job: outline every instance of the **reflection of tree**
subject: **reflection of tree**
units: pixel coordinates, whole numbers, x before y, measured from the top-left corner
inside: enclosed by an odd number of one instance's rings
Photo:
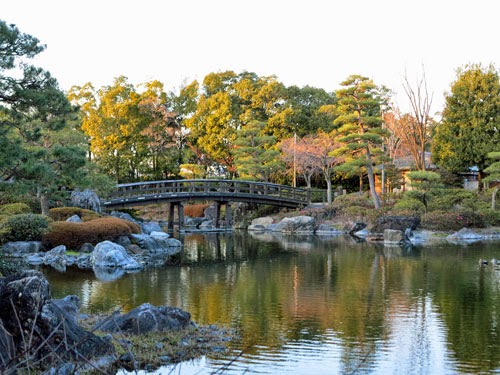
[[[120,306],[125,311],[144,303],[177,306],[190,312],[194,321],[203,324],[216,324],[238,328],[242,337],[241,347],[247,348],[250,355],[285,350],[289,342],[335,345],[340,353],[343,372],[363,371],[374,367],[388,351],[424,372],[433,366],[438,352],[452,355],[461,372],[486,372],[498,369],[500,361],[498,346],[500,311],[500,272],[492,268],[478,269],[476,259],[478,252],[487,260],[499,252],[493,244],[488,248],[475,245],[474,250],[440,247],[415,250],[388,251],[366,243],[349,243],[337,237],[310,240],[313,246],[308,250],[285,251],[279,242],[262,242],[248,235],[235,233],[211,237],[185,236],[185,249],[194,248],[199,261],[190,261],[181,266],[147,270],[134,274],[127,274],[110,284],[96,281],[92,273],[76,270],[66,274],[50,272],[49,283],[57,286],[54,298],[77,293],[85,306],[92,306],[93,311],[109,312]]]
[[[500,332],[500,327],[498,323],[500,319],[500,289],[497,271],[489,269],[475,269],[471,276],[470,265],[459,264],[454,270],[443,275],[442,279],[435,281],[441,285],[434,299],[439,308],[448,329],[448,337],[449,347],[458,361],[463,365],[466,372],[485,372],[497,369],[500,363],[500,354],[498,347]]]

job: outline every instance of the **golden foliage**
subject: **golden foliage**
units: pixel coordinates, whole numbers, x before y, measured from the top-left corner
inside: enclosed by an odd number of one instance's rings
[[[204,211],[208,206],[209,208],[209,204],[196,204],[192,205],[189,205],[184,207],[184,212],[185,216],[194,217],[203,217],[204,215]]]
[[[56,208],[51,208],[49,211],[49,217],[55,221],[64,221],[73,216],[78,215],[84,222],[99,218],[102,216],[94,211],[77,207],[58,207]]]
[[[43,238],[42,243],[45,248],[49,249],[59,245],[64,245],[69,249],[79,249],[85,243],[95,244],[107,240],[113,240],[121,236],[127,236],[133,233],[140,233],[140,229],[136,224],[122,219],[110,217],[91,220],[83,223],[61,222],[61,221],[53,223],[49,232]]]

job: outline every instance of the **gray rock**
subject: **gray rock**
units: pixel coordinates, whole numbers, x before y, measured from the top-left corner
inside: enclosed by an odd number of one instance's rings
[[[141,227],[141,222],[133,218],[130,214],[117,211],[112,211],[110,215],[110,216],[119,218],[125,220],[129,221],[136,224],[140,227]]]
[[[351,225],[347,227],[346,231],[347,233],[352,235],[363,230],[367,227],[367,224],[362,222],[356,222]]]
[[[172,255],[180,252],[182,246],[181,242],[173,238],[169,238],[168,234],[162,234],[158,232],[155,236],[153,236],[142,234],[131,234],[132,241],[152,255],[157,255],[161,254],[166,255]]]
[[[462,239],[465,240],[479,240],[483,238],[483,236],[479,234],[468,228],[463,228],[458,231],[450,235],[446,238],[456,240]]]
[[[83,269],[92,269],[92,264],[91,255],[89,254],[81,254],[77,257],[76,262],[76,264],[78,268]]]
[[[75,295],[69,295],[61,299],[53,299],[52,301],[58,308],[62,310],[66,313],[66,317],[70,320],[75,324],[77,324],[78,318],[80,314],[80,306],[81,308],[80,299]]]
[[[141,228],[143,233],[147,234],[151,234],[153,232],[162,232],[162,229],[158,223],[153,221],[149,221],[151,222],[145,222],[141,223]]]
[[[211,219],[205,219],[198,227],[203,230],[204,229],[210,229],[214,228],[214,221]]]
[[[40,252],[42,247],[41,242],[37,241],[16,241],[12,242],[6,242],[2,247],[2,252],[7,255],[14,257],[22,257],[27,254],[32,253],[36,253]]]
[[[169,238],[170,237],[169,234],[160,230],[161,231],[153,231],[149,233],[149,234],[152,238],[157,239],[165,240]]]
[[[125,269],[141,269],[143,266],[129,255],[124,247],[110,241],[103,241],[96,245],[91,255],[91,260],[93,267],[103,268],[112,267],[117,267]]]
[[[51,300],[51,293],[49,284],[41,272],[28,270],[0,279],[0,301],[12,301],[0,304],[0,374],[7,370],[5,364],[9,363],[11,369],[15,368],[16,362],[25,358],[25,351],[29,350],[30,362],[46,368],[55,367],[78,358],[93,358],[114,353],[114,348],[110,341],[92,334],[77,325],[75,316],[78,308],[73,297],[57,301]],[[29,341],[29,347],[26,347],[26,332],[30,332]]]
[[[193,218],[186,216],[184,222],[185,226],[190,227],[198,227],[201,223],[205,221],[207,219],[201,218]]]
[[[156,307],[148,303],[146,303],[123,315],[116,313],[96,324],[96,328],[102,331],[111,333],[116,332],[120,332],[136,334],[142,334],[150,332],[161,332],[169,330],[180,329],[185,328],[192,324],[190,314],[187,312],[178,308],[164,306]]]
[[[124,247],[126,247],[130,245],[132,243],[129,237],[127,236],[121,236],[114,240],[114,242]]]
[[[70,199],[73,206],[92,210],[96,212],[101,212],[101,205],[100,200],[97,194],[89,189],[86,189],[83,191],[76,190],[71,193]]]
[[[370,231],[367,230],[367,229],[364,229],[357,231],[351,234],[357,237],[364,238],[370,235]]]
[[[267,230],[269,226],[273,224],[274,220],[270,217],[262,217],[254,219],[253,219],[251,223],[246,230],[251,231],[258,231]]]
[[[256,230],[261,231],[259,230],[265,229],[270,225],[274,223],[273,217],[265,216],[263,217],[259,217],[255,219],[253,219],[251,223],[248,227],[248,230],[253,231],[251,230]]]
[[[44,256],[39,253],[35,254],[32,254],[28,255],[25,259],[28,264],[33,265],[39,265],[44,263]]]
[[[80,247],[79,252],[84,253],[90,253],[94,250],[94,246],[90,243],[85,243]]]
[[[66,218],[66,222],[81,223],[83,223],[83,221],[78,215],[74,215],[72,216],[67,219]]]
[[[275,231],[285,233],[313,233],[315,229],[315,218],[308,216],[298,216],[296,217],[284,218],[278,223],[276,225],[272,230]]]
[[[479,234],[468,228],[463,228],[458,231],[454,233],[447,236],[446,240],[453,243],[462,244],[468,244],[480,241],[486,238],[480,234]]]
[[[59,271],[62,272],[66,271],[67,260],[66,259],[66,245],[61,245],[52,249],[45,254],[44,259],[44,264],[49,265]]]

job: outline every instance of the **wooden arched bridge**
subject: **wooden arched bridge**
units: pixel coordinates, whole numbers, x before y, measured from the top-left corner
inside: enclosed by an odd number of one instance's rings
[[[102,202],[104,208],[122,207],[163,202],[169,202],[170,206],[168,222],[169,228],[173,229],[174,208],[178,209],[179,224],[180,228],[184,220],[183,202],[197,200],[214,201],[216,208],[216,227],[218,227],[221,206],[226,205],[226,223],[232,222],[230,202],[245,202],[278,206],[288,208],[297,208],[309,204],[311,198],[310,190],[283,185],[250,181],[232,180],[198,179],[192,180],[167,180],[119,184],[106,200]]]

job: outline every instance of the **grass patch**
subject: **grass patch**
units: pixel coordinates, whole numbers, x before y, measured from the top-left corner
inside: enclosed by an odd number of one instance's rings
[[[229,349],[229,343],[237,337],[234,330],[226,329],[214,326],[198,326],[184,329],[150,333],[141,335],[124,334],[124,333],[111,334],[118,360],[115,364],[116,370],[123,369],[130,371],[144,370],[153,371],[164,365],[169,365],[195,359],[205,355],[217,355],[217,353],[226,353]],[[80,325],[87,330],[91,330],[100,317],[92,316],[81,321]],[[99,335],[109,335],[101,332],[93,332]]]

